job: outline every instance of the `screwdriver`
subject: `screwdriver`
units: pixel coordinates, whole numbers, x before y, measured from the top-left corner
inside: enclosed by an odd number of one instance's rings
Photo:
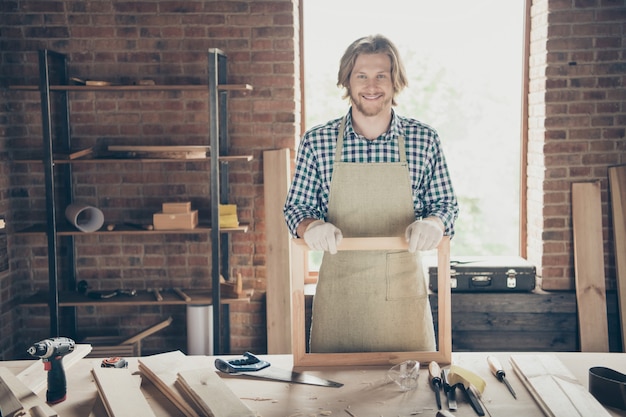
[[[441,410],[442,406],[441,405],[440,391],[442,388],[442,380],[440,376],[441,372],[439,365],[435,361],[431,361],[428,367],[430,379],[430,383],[435,393],[436,401],[438,409]]]
[[[502,366],[497,358],[493,356],[488,356],[487,361],[489,365],[491,371],[494,375],[499,381],[504,383],[514,398],[517,399],[516,394],[512,387],[508,381],[505,373]]]

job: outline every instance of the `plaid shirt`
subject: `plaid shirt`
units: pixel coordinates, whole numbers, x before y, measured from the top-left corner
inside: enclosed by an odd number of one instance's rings
[[[404,135],[408,166],[410,173],[413,200],[416,219],[431,216],[438,216],[445,225],[445,234],[450,236],[454,235],[454,223],[458,215],[458,203],[454,193],[447,166],[438,135],[435,130],[416,120],[400,116],[393,112],[390,129],[375,140],[368,140],[354,132],[349,111],[346,121],[342,161],[357,163],[399,162],[398,136]],[[299,146],[296,162],[296,170],[283,211],[290,232],[295,237],[298,224],[305,218],[326,219],[337,137],[342,118],[338,118],[323,125],[317,126],[306,132]]]

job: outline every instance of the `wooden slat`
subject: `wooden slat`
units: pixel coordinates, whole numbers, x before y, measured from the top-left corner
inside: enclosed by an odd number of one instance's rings
[[[182,371],[203,368],[207,368],[213,366],[213,362],[206,356],[187,356],[178,350],[166,353],[138,358],[139,370],[180,410],[182,414],[188,417],[199,417],[199,413],[186,401],[176,383],[178,373]]]
[[[607,417],[611,415],[605,409],[561,362],[555,355],[548,354],[546,355],[514,355],[510,358],[513,368],[546,415],[557,417],[563,416],[574,417],[578,416],[583,417],[591,416],[598,417]]]
[[[267,287],[266,291],[267,337],[268,354],[291,354],[291,302],[290,257],[290,236],[283,215],[283,207],[288,193],[290,172],[289,165],[289,149],[280,150],[265,151],[263,155],[265,215],[265,230],[267,246],[266,265]]]
[[[39,393],[47,387],[47,373],[41,360],[39,360],[18,374],[17,378],[27,386],[31,390],[36,393]],[[76,344],[73,352],[63,357],[63,366],[66,372],[79,361],[90,353],[92,349],[92,346],[88,344]]]
[[[189,370],[179,372],[177,381],[184,389],[202,411],[204,415],[215,417],[254,417],[257,415],[234,394],[216,373],[214,369],[208,368]]]
[[[601,190],[599,182],[572,183],[572,209],[574,244],[574,256],[576,289],[580,334],[581,352],[609,352],[604,259],[602,225]]]
[[[109,417],[133,417],[142,416],[150,417],[155,415],[143,394],[140,388],[141,378],[134,377],[128,369],[102,368],[92,368],[92,373],[96,383],[100,397],[108,413]]]
[[[367,251],[384,249],[385,250],[405,250],[408,248],[408,244],[403,237],[364,237],[362,238],[343,238],[337,248],[338,251],[354,251],[358,250]],[[293,243],[303,248],[307,248],[307,246],[303,239],[293,239]]]
[[[622,165],[608,168],[611,198],[612,217],[615,259],[618,298],[621,329],[622,351],[626,352],[626,165]]]
[[[21,403],[25,410],[30,410],[36,406],[41,415],[48,417],[57,417],[58,415],[50,406],[46,404],[44,400],[38,396],[13,374],[8,368],[0,367],[0,378],[9,388],[20,403]]]
[[[129,338],[119,344],[125,345],[132,344],[140,342],[145,338],[169,326],[173,320],[171,316],[169,318],[148,328]]]

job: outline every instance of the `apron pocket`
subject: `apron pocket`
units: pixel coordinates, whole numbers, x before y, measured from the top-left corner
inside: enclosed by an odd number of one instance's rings
[[[406,252],[387,253],[386,270],[386,281],[387,285],[386,298],[388,301],[423,298],[427,296],[427,288],[423,273],[418,260],[417,255]]]

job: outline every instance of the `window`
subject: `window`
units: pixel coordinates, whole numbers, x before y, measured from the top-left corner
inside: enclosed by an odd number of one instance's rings
[[[439,131],[461,208],[451,249],[454,255],[510,255],[519,253],[520,197],[520,145],[524,18],[524,0],[501,1],[497,0],[423,0],[418,2],[355,0],[303,0],[304,85],[305,89],[305,129],[345,114],[349,102],[341,99],[342,91],[335,85],[339,61],[346,47],[358,37],[379,33],[391,39],[399,49],[409,77],[409,86],[398,98],[397,113],[421,120]]]

